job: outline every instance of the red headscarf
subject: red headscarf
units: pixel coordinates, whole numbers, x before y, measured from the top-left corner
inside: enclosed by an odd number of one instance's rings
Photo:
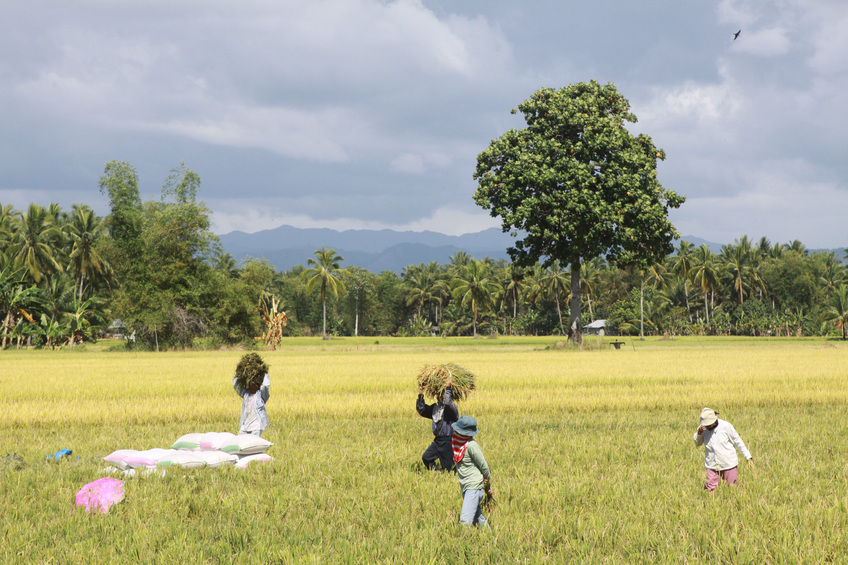
[[[454,463],[459,463],[464,456],[467,446],[467,442],[473,438],[473,436],[460,434],[454,431],[452,437],[452,444]]]

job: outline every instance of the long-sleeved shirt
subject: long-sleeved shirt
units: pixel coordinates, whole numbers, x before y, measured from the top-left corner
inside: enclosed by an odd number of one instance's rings
[[[706,428],[700,436],[696,431],[693,438],[696,445],[705,445],[705,468],[715,471],[720,471],[735,468],[738,464],[737,448],[748,461],[752,456],[734,427],[728,422],[718,418],[718,426],[711,430]]]
[[[433,422],[432,427],[434,436],[438,437],[447,436],[452,436],[453,432],[451,424],[458,420],[458,409],[456,405],[452,400],[452,396],[451,387],[446,387],[444,395],[444,402],[431,405],[426,405],[423,395],[419,394],[416,404],[416,411],[423,417],[428,418],[432,418]]]
[[[270,382],[269,375],[266,374],[260,387],[256,394],[251,395],[248,389],[240,386],[236,377],[233,380],[233,386],[236,392],[243,398],[243,402],[239,421],[241,429],[243,429],[249,414],[250,408],[247,403],[254,399],[256,415],[258,416],[260,425],[260,431],[264,431],[270,423],[265,405],[270,396]]]
[[[473,440],[469,440],[466,445],[466,451],[461,460],[454,467],[458,477],[461,490],[463,493],[467,490],[479,490],[484,488],[483,479],[490,479],[490,470],[478,443]]]

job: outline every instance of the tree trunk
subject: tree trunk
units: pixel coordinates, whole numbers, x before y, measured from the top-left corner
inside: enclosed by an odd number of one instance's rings
[[[692,322],[692,315],[690,307],[688,292],[688,282],[685,278],[684,281],[684,285],[685,299],[687,310],[689,321],[691,325]]]
[[[5,349],[7,343],[8,335],[8,329],[10,325],[11,312],[9,312],[4,320],[3,325],[3,329],[2,348]]]
[[[323,312],[323,335],[322,339],[327,341],[326,320],[326,297],[324,296],[322,300]]]
[[[359,299],[358,294],[356,299],[355,316],[355,337],[358,337],[358,331],[359,309]]]
[[[555,288],[555,301],[557,309],[558,316],[561,333],[562,335],[566,335],[563,324],[562,318],[561,307],[560,308],[558,289]]]
[[[570,320],[569,339],[576,345],[582,345],[581,297],[581,266],[580,259],[577,258],[571,262],[571,286],[570,309]]]
[[[644,314],[643,301],[644,279],[644,275],[640,272],[640,340],[643,341],[645,340],[644,335]]]

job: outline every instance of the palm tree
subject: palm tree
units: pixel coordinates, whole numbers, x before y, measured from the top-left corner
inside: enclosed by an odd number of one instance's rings
[[[671,271],[679,276],[683,280],[686,307],[690,323],[692,322],[692,316],[689,301],[688,288],[688,284],[693,265],[694,244],[681,239],[677,254],[671,258],[672,267]]]
[[[703,243],[695,252],[694,265],[692,271],[693,283],[704,293],[704,301],[706,322],[708,325],[710,320],[708,299],[711,292],[713,292],[718,283],[718,268],[715,261],[715,257],[711,250]]]
[[[435,281],[430,271],[423,266],[411,266],[406,268],[404,275],[404,286],[407,292],[406,303],[407,306],[417,305],[417,317],[421,318],[424,307],[434,299],[433,288]]]
[[[311,292],[316,284],[320,283],[320,293],[323,310],[323,339],[328,340],[326,326],[326,295],[328,288],[337,298],[339,291],[343,292],[347,289],[344,284],[337,276],[348,271],[340,268],[340,262],[344,259],[336,254],[335,249],[327,249],[322,244],[322,249],[314,252],[317,259],[309,258],[307,263],[313,266],[303,271],[304,276],[309,277],[307,283],[307,291]]]
[[[0,253],[5,252],[11,241],[15,232],[18,228],[17,224],[20,213],[10,205],[0,205]]]
[[[560,292],[568,297],[571,283],[570,274],[567,270],[562,269],[558,261],[554,260],[546,270],[544,277],[541,282],[546,296],[553,296],[556,306],[561,333],[565,335],[560,303]]]
[[[13,268],[11,264],[6,264],[0,271],[0,317],[2,317],[2,348],[5,348],[12,328],[16,326],[18,320],[22,318],[26,319],[31,323],[35,322],[32,315],[32,310],[43,305],[41,300],[42,290],[35,286],[26,287],[22,283],[24,275],[22,268]]]
[[[818,280],[828,294],[832,293],[838,286],[844,283],[848,280],[845,267],[840,261],[833,251],[815,253],[812,257],[818,269]]]
[[[236,278],[238,274],[238,264],[231,254],[220,249],[214,257],[212,263],[213,267],[229,278]]]
[[[793,240],[786,246],[787,250],[795,251],[796,252],[803,256],[808,256],[808,251],[805,245],[799,240]]]
[[[97,241],[106,234],[105,223],[86,205],[74,205],[70,222],[67,227],[71,248],[69,255],[69,266],[77,274],[79,281],[79,289],[78,298],[82,298],[85,280],[95,274],[101,275],[110,270],[109,264],[99,253],[97,249]]]
[[[744,292],[748,287],[746,279],[749,269],[749,265],[751,254],[750,243],[746,248],[747,238],[745,237],[742,244],[734,245],[727,245],[723,246],[721,256],[721,262],[727,271],[733,290],[738,293],[739,303],[740,305],[744,303]]]
[[[664,290],[667,286],[667,280],[668,272],[665,266],[661,263],[655,263],[644,269],[639,269],[640,281],[640,340],[644,341],[644,285],[646,276],[651,283],[654,289]]]
[[[833,322],[836,329],[840,329],[842,334],[842,340],[846,340],[848,333],[848,285],[840,285],[834,292],[832,298],[832,302],[824,311],[821,318],[822,322]]]
[[[503,272],[506,276],[504,289],[505,295],[510,295],[513,308],[513,321],[517,318],[519,292],[524,289],[524,281],[526,270],[514,263],[510,263],[508,268]]]
[[[481,260],[470,259],[463,269],[461,268],[453,282],[453,295],[462,305],[470,304],[472,309],[472,320],[473,336],[477,338],[477,321],[480,308],[491,307],[500,289],[497,279],[493,276],[491,266]]]
[[[51,221],[46,209],[36,204],[30,204],[27,213],[19,213],[21,223],[13,244],[13,255],[17,264],[25,269],[25,273],[37,283],[41,281],[42,274],[54,271],[59,272],[63,270],[56,257],[56,248],[53,243],[61,237],[61,232]]]
[[[604,260],[598,256],[582,263],[580,276],[581,280],[581,293],[586,295],[590,318],[590,322],[595,320],[593,311],[592,298],[594,292],[601,279],[601,273],[604,267]]]
[[[468,265],[472,259],[468,253],[464,251],[460,250],[450,256],[449,259],[451,266],[454,270],[460,269]]]

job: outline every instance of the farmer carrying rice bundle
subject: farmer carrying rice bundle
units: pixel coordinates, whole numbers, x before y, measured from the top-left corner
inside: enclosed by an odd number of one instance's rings
[[[704,489],[709,492],[713,492],[723,478],[727,484],[736,485],[738,476],[738,458],[736,450],[740,451],[756,474],[752,456],[734,427],[728,422],[717,418],[718,412],[705,406],[700,415],[699,426],[693,437],[696,446],[705,446],[705,463],[707,479]]]
[[[268,373],[268,367],[259,355],[255,353],[247,353],[242,357],[237,366],[233,381],[233,386],[235,390],[243,399],[240,417],[240,425],[239,434],[251,434],[260,436],[270,423],[265,405],[270,396],[270,381]]]
[[[436,469],[435,461],[439,459],[442,470],[451,471],[454,465],[451,437],[453,432],[451,426],[460,417],[454,400],[464,400],[475,388],[475,377],[471,372],[456,364],[446,365],[426,365],[419,374],[417,379],[419,392],[416,404],[416,409],[419,415],[432,420],[433,441],[421,456],[426,469]],[[435,399],[435,403],[431,405],[426,404],[425,395]]]

